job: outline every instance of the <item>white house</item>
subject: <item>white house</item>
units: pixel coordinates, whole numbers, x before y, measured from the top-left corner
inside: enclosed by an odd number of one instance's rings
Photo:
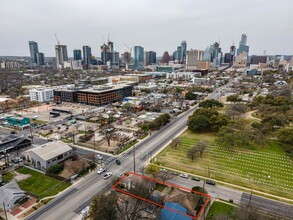
[[[59,163],[69,158],[73,155],[73,151],[72,148],[62,141],[58,141],[47,143],[45,144],[23,152],[23,156],[24,156],[26,161],[30,163],[34,168],[45,171],[47,169],[51,166],[55,164]]]
[[[16,201],[22,198],[26,195],[26,192],[20,189],[20,188],[14,179],[12,181],[0,187],[0,208],[3,208],[3,204],[4,204],[6,209],[11,209],[14,205]]]

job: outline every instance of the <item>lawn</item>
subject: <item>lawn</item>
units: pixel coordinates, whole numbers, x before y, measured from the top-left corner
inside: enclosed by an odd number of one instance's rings
[[[63,182],[53,178],[45,175],[36,171],[34,171],[24,167],[21,168],[16,171],[23,174],[29,174],[32,176],[24,180],[19,181],[18,183],[21,189],[27,192],[37,196],[40,198],[44,198],[44,197],[56,195],[58,192],[62,191],[67,188],[70,184],[68,183]]]
[[[227,215],[231,218],[232,217],[235,210],[235,207],[225,203],[217,201],[215,201],[210,208],[210,209],[207,216],[207,220],[211,220],[214,216],[221,215]]]
[[[31,120],[31,122],[37,125],[42,125],[48,123],[46,122],[41,120],[35,119],[36,120]]]
[[[293,199],[293,179],[292,160],[284,152],[278,142],[270,141],[263,147],[255,147],[252,149],[237,148],[233,150],[224,149],[213,144],[216,137],[213,133],[199,134],[195,134],[187,131],[181,135],[182,145],[177,149],[175,149],[168,147],[157,156],[157,161],[160,165],[187,172],[209,177],[242,186],[281,196]],[[204,152],[202,159],[198,156],[193,162],[186,157],[187,150],[200,140],[205,140],[210,142],[210,146],[208,150]]]
[[[9,182],[13,179],[14,175],[12,172],[11,172],[4,174],[2,177],[3,182],[9,183],[7,182]]]

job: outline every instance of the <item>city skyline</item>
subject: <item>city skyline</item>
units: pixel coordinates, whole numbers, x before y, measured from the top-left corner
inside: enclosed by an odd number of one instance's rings
[[[180,41],[187,40],[188,48],[204,50],[207,46],[219,41],[224,52],[228,52],[232,44],[238,45],[241,34],[245,33],[248,37],[247,43],[250,47],[250,54],[262,55],[264,50],[270,55],[281,54],[288,55],[292,54],[293,48],[290,43],[293,36],[293,30],[289,28],[293,16],[290,10],[293,6],[293,2],[289,0],[282,0],[281,2],[260,0],[256,2],[251,0],[245,1],[224,1],[220,3],[215,3],[211,0],[202,2],[194,1],[180,1],[176,0],[159,2],[143,1],[138,2],[133,0],[125,1],[95,1],[89,0],[84,2],[76,1],[54,1],[39,2],[32,0],[25,2],[21,1],[2,2],[0,10],[2,21],[0,26],[3,31],[0,43],[0,55],[7,56],[17,55],[22,56],[30,56],[27,47],[27,42],[32,40],[39,43],[39,48],[48,57],[54,57],[54,47],[57,43],[54,35],[56,32],[61,44],[67,45],[69,52],[88,44],[92,49],[92,54],[98,57],[100,56],[100,45],[107,41],[109,33],[111,41],[115,42],[116,51],[122,53],[128,50],[124,45],[135,46],[142,46],[147,51],[156,51],[159,57],[167,50],[171,55]],[[19,25],[19,18],[27,25]],[[104,7],[111,10],[96,10]],[[27,12],[34,11],[32,15]],[[237,12],[237,7],[242,13]]]

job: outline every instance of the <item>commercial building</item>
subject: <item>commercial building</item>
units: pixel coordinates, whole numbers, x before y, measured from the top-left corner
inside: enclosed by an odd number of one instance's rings
[[[83,46],[83,62],[85,65],[86,69],[89,69],[90,68],[91,60],[91,55],[92,57],[91,52],[91,48],[88,46]]]
[[[88,105],[92,105],[99,106],[107,104],[121,100],[125,97],[130,96],[132,95],[133,85],[127,84],[120,84],[116,85],[110,85],[94,86],[90,88],[84,89],[75,88],[71,89],[64,89],[54,90],[54,101],[57,103],[67,102],[76,103],[80,103]]]
[[[1,69],[17,69],[22,66],[21,65],[19,62],[12,61],[10,62],[1,62],[0,65]]]
[[[53,142],[47,143],[45,144],[23,152],[23,155],[26,161],[34,168],[45,171],[51,166],[55,164],[59,163],[73,156],[73,152],[72,148],[65,143],[61,141],[55,141],[57,142]]]
[[[134,69],[137,70],[143,70],[144,66],[144,48],[140,46],[134,46]]]
[[[0,152],[5,154],[13,151],[27,147],[31,145],[31,140],[26,138],[15,135],[9,134],[0,140]]]
[[[39,67],[46,65],[45,64],[45,62],[44,53],[41,53],[39,52],[35,54],[37,65]]]
[[[48,102],[53,100],[53,89],[47,88],[41,88],[39,89],[33,89],[29,90],[30,98],[31,101]]]
[[[149,51],[149,65],[151,65],[156,64],[156,52],[152,51]]]
[[[8,117],[7,120],[9,126],[13,126],[22,128],[29,127],[30,125],[30,119],[25,117]]]
[[[169,64],[169,61],[171,61],[169,54],[166,50],[163,54],[163,55],[161,59],[161,64]]]
[[[178,46],[176,51],[173,52],[173,60],[176,61],[176,59],[179,63],[184,64],[186,61],[187,48],[187,44],[186,41],[182,41],[180,46]]]
[[[82,60],[82,55],[81,50],[77,49],[75,49],[74,51],[73,49],[73,54],[74,60]]]
[[[66,45],[62,45],[58,44],[59,45],[55,45],[56,62],[56,65],[57,69],[63,69],[64,67],[64,62],[67,61],[68,61],[67,47]]]
[[[195,69],[193,70],[197,69],[198,62],[203,60],[204,55],[204,51],[200,50],[194,50],[192,49],[188,51],[187,50],[186,66],[186,68],[190,70]]]
[[[267,63],[267,56],[253,56],[252,55],[250,64],[255,64],[259,65],[261,63]]]

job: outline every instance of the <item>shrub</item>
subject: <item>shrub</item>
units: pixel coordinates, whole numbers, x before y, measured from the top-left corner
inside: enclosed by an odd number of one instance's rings
[[[65,166],[61,163],[62,164],[57,164],[53,165],[47,169],[47,173],[58,174],[63,171],[64,167]]]

